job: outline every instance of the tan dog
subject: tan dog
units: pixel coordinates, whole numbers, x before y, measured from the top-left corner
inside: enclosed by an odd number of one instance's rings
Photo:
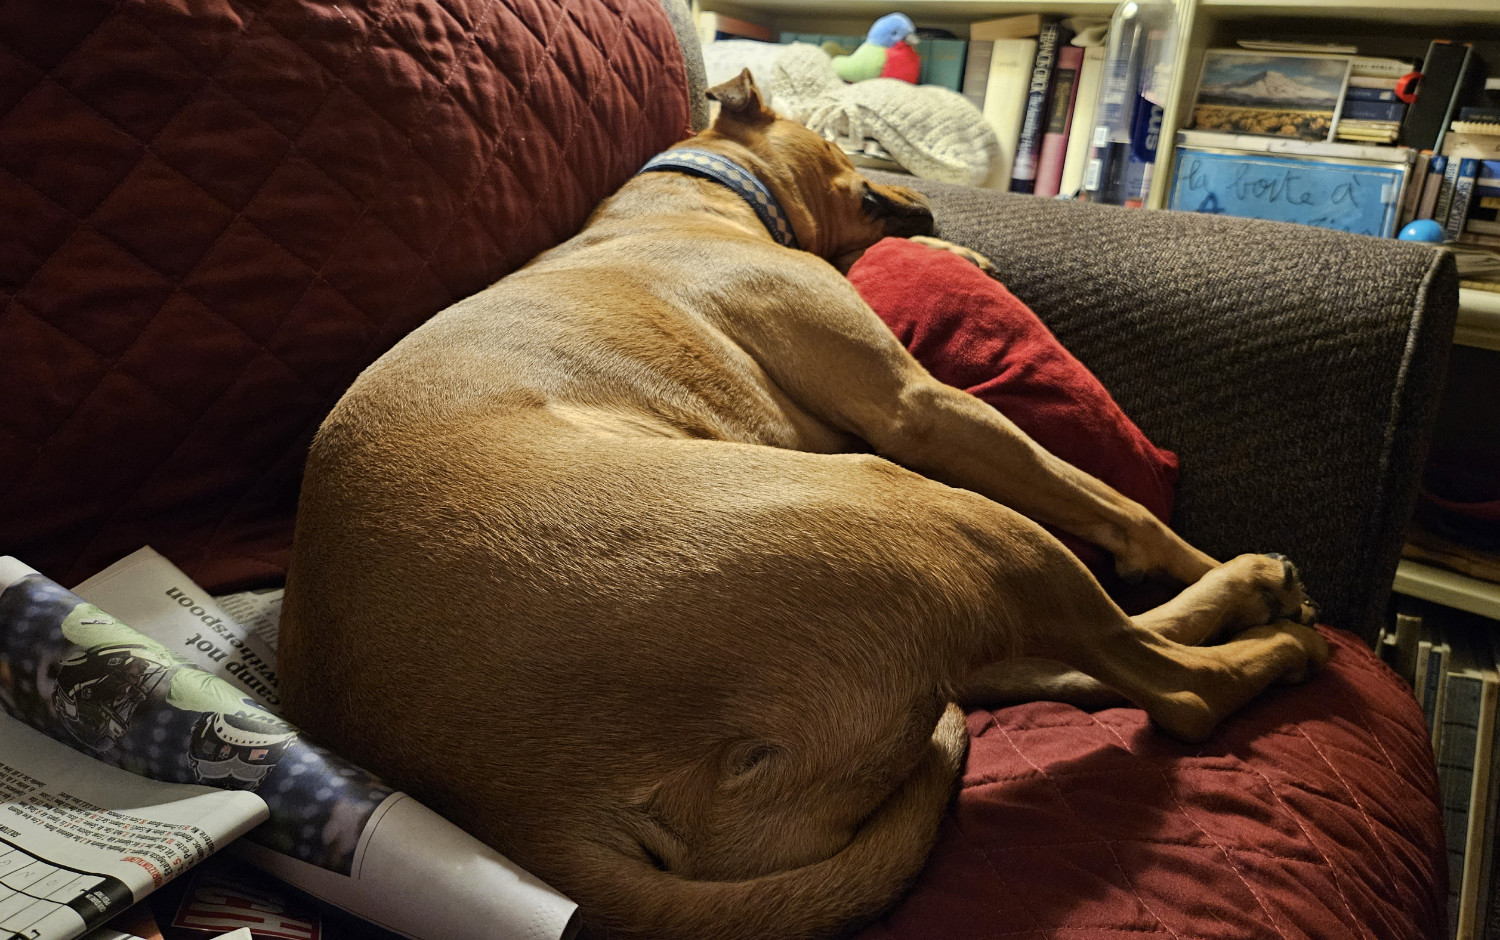
[[[1085,702],[1114,689],[1176,736],[1195,741],[1271,682],[1302,677],[1328,654],[1305,620],[1310,612],[1291,566],[1269,556],[1243,556],[1219,567],[1126,498],[1043,451],[988,406],[929,377],[825,258],[847,261],[885,235],[925,232],[932,218],[917,194],[865,181],[833,145],[766,110],[747,73],[709,93],[722,104],[715,126],[688,144],[729,157],[769,186],[804,251],[779,246],[746,200],[720,183],[679,172],[643,173],[600,206],[579,235],[416,330],[361,376],[322,426],[307,468],[282,631],[281,665],[288,718],[453,819],[580,902],[591,934],[663,938],[771,938],[828,935],[881,911],[897,897],[928,855],[966,746],[960,699],[1052,695]],[[1110,549],[1122,569],[1193,583],[1172,603],[1132,619],[1110,601],[1084,567],[1032,519],[1052,524]],[[1221,632],[1239,635],[1221,646],[1194,646]]]

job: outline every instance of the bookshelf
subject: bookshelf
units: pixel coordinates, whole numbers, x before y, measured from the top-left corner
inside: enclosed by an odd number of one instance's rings
[[[1454,340],[1457,344],[1500,352],[1500,292],[1495,292],[1471,289],[1461,289],[1459,314]]]
[[[1500,621],[1500,585],[1404,558],[1399,565],[1394,585],[1395,592]]]
[[[1442,37],[1475,42],[1487,62],[1500,74],[1500,0],[1176,0],[1180,35],[1174,80],[1170,88],[1153,182],[1146,204],[1157,209],[1166,203],[1177,132],[1189,118],[1205,51],[1250,38],[1318,42],[1353,42],[1364,55],[1422,58],[1431,39]],[[700,0],[702,8],[760,21],[777,33],[785,31],[862,35],[875,18],[899,9],[921,26],[945,28],[964,38],[972,21],[1033,12],[1059,16],[1109,16],[1117,3],[1090,0],[753,0]],[[1500,586],[1403,559],[1397,572],[1395,591],[1500,621]],[[1500,353],[1500,293],[1462,289],[1455,344]]]
[[[1232,46],[1237,39],[1256,38],[1310,42],[1345,41],[1357,43],[1363,55],[1422,57],[1431,38],[1450,37],[1478,43],[1488,63],[1500,63],[1500,0],[1307,0],[1298,4],[1281,0],[1177,0],[1180,35],[1174,81],[1170,88],[1152,188],[1146,204],[1157,209],[1165,204],[1176,135],[1190,113],[1204,54],[1210,48]],[[862,35],[877,16],[894,11],[906,12],[919,26],[949,29],[963,39],[972,21],[1031,12],[1060,16],[1109,16],[1117,4],[1093,0],[795,0],[700,0],[702,8],[765,23],[776,33],[788,31]]]

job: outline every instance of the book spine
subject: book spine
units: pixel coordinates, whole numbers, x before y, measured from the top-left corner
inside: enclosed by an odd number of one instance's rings
[[[1430,160],[1426,179],[1423,182],[1423,189],[1416,219],[1434,219],[1436,201],[1438,197],[1444,172],[1449,159],[1441,155],[1433,155]]]
[[[1078,88],[1078,79],[1084,54],[1082,47],[1068,46],[1059,51],[1050,94],[1049,113],[1038,161],[1034,194],[1049,198],[1059,194],[1064,164]]]
[[[962,94],[982,112],[984,106],[990,66],[994,44],[992,40],[970,41],[966,58],[962,89]]]
[[[1383,102],[1379,101],[1369,101],[1346,98],[1342,106],[1340,119],[1375,121],[1400,121],[1405,113],[1406,105],[1398,101]]]
[[[1103,45],[1086,48],[1080,69],[1060,188],[1060,193],[1071,197],[1077,194],[1082,185],[1085,167],[1088,161],[1101,88],[1105,51]]]
[[[1500,694],[1500,676],[1491,664],[1480,668],[1479,673],[1482,690],[1478,707],[1476,735],[1468,810],[1468,828],[1465,834],[1464,863],[1464,878],[1461,890],[1457,934],[1461,937],[1475,937],[1483,927],[1491,876],[1487,849],[1493,826],[1493,794],[1491,771],[1493,764],[1497,698]]]
[[[1037,40],[1037,51],[1031,74],[1026,105],[1012,170],[1011,191],[1021,193],[1034,192],[1038,160],[1042,143],[1047,97],[1064,29],[1059,23],[1048,23],[1043,28]]]
[[[1437,764],[1449,875],[1449,895],[1450,923],[1456,924],[1459,918],[1465,862],[1465,854],[1482,688],[1481,678],[1467,673],[1449,671],[1446,677],[1447,691],[1439,736]]]
[[[960,93],[964,91],[967,47],[967,40],[939,38],[920,41],[918,51],[923,63],[921,84],[932,84]]]
[[[1398,221],[1398,230],[1416,218],[1432,154],[1424,152],[1418,155],[1412,169],[1409,173],[1403,198],[1401,211]]]
[[[996,134],[1000,144],[1000,155],[985,186],[992,189],[1005,190],[1009,187],[1028,90],[1030,71],[1035,57],[1036,39],[1014,39],[1010,40],[995,40],[986,90],[984,117]]]
[[[1460,170],[1464,160],[1450,158],[1447,162],[1442,178],[1439,192],[1433,215],[1433,220],[1446,227]]]
[[[1394,88],[1372,87],[1350,85],[1345,91],[1345,102],[1399,102],[1395,94]]]
[[[1463,230],[1473,196],[1478,168],[1478,161],[1470,158],[1459,160],[1459,168],[1454,186],[1451,204],[1445,225],[1445,233],[1449,239],[1456,239]]]
[[[1441,701],[1441,691],[1444,660],[1442,644],[1433,643],[1427,660],[1422,707],[1425,721],[1429,730],[1434,750],[1436,751],[1440,726],[1438,718]]]

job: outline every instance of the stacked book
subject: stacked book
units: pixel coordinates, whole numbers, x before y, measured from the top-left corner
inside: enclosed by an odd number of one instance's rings
[[[1500,699],[1500,622],[1452,611],[1398,614],[1394,625],[1381,633],[1377,648],[1387,663],[1410,679],[1431,733],[1437,763],[1449,872],[1449,920],[1451,935],[1458,940],[1500,937],[1500,880],[1496,871],[1496,839],[1500,813],[1500,723],[1497,719],[1497,703]]]
[[[1413,69],[1412,63],[1397,59],[1361,57],[1354,57],[1335,128],[1335,140],[1355,143],[1396,144],[1408,104],[1398,92],[1398,85]]]
[[[1060,20],[1033,13],[977,22],[970,25],[969,49],[961,90],[980,109],[1000,140],[1002,157],[986,184],[988,188],[1030,193],[1045,197],[1074,195],[1081,189],[1089,155],[1089,137],[1095,122],[1105,63],[1103,20],[1096,25]]]

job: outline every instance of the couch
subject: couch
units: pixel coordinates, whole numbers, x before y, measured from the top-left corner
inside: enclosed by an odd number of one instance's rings
[[[138,1],[115,4],[65,0],[6,5],[0,18],[0,548],[67,585],[149,543],[214,592],[273,582],[284,573],[302,457],[318,421],[359,370],[432,313],[493,281],[579,228],[592,205],[706,118],[696,37],[678,0],[395,0],[330,4],[301,0]],[[1088,712],[1048,702],[970,713],[970,764],[934,855],[912,891],[868,936],[1436,937],[1443,934],[1447,885],[1434,770],[1419,709],[1367,646],[1383,615],[1443,375],[1458,302],[1452,260],[1427,247],[1269,223],[1058,202],[916,181],[932,201],[940,235],[987,253],[1008,285],[1097,376],[1147,435],[1182,461],[1173,525],[1212,555],[1273,550],[1295,557],[1322,608],[1335,656],[1319,678],[1254,702],[1201,748],[1165,740],[1132,708]]]

